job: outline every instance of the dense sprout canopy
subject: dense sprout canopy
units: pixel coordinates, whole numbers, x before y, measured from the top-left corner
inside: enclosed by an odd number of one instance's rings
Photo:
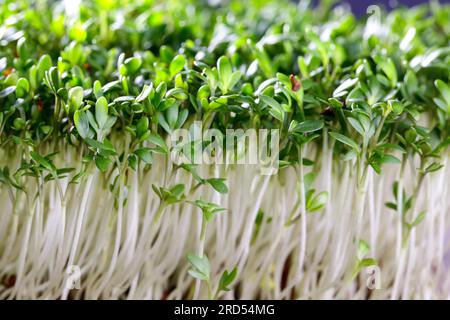
[[[449,8],[435,2],[410,9],[399,9],[387,14],[377,7],[368,10],[368,15],[358,19],[341,7],[333,9],[324,4],[314,11],[302,2],[298,5],[288,1],[225,1],[215,5],[205,1],[83,1],[79,7],[58,2],[4,1],[1,13],[1,129],[2,144],[27,143],[37,148],[52,136],[78,146],[87,136],[92,137],[96,128],[82,121],[88,109],[94,113],[94,104],[105,96],[109,115],[114,117],[106,126],[113,131],[130,130],[135,137],[137,124],[144,118],[149,120],[155,133],[166,133],[192,118],[203,119],[215,113],[211,126],[220,129],[235,127],[274,127],[283,129],[287,138],[291,121],[320,120],[331,131],[336,131],[359,144],[370,139],[378,123],[383,120],[381,135],[384,141],[407,148],[411,144],[415,151],[430,155],[447,140],[450,108],[449,85]],[[420,143],[405,142],[405,135],[413,129],[419,134]],[[167,117],[175,108],[182,117],[181,122],[167,123]],[[374,168],[381,164],[374,160]],[[273,99],[261,99],[262,95]]]

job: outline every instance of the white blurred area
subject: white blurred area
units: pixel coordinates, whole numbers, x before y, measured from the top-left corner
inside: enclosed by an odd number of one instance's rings
[[[81,0],[63,0],[65,12],[67,17],[70,18],[74,18],[78,17],[79,13],[79,9],[81,2]]]

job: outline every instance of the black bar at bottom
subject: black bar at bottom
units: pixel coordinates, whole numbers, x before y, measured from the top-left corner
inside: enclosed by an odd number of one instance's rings
[[[310,319],[316,320],[326,316],[336,319],[342,318],[347,319],[382,319],[389,318],[393,311],[401,312],[402,320],[410,315],[417,317],[422,316],[430,317],[435,313],[443,314],[450,305],[448,301],[320,301],[238,301],[0,301],[0,310],[3,315],[11,314],[16,318],[34,311],[41,318],[54,316],[59,319],[66,319],[69,315],[71,319],[90,319],[94,315],[98,315],[102,319],[110,319],[110,317],[127,320],[136,319],[162,319],[179,320],[202,319]]]

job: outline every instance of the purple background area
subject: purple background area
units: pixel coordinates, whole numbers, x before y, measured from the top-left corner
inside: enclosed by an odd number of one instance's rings
[[[377,1],[373,0],[344,0],[338,2],[343,3],[348,3],[351,7],[353,12],[358,16],[364,15],[368,6],[376,4],[381,6],[387,9],[391,9],[397,6],[407,6],[411,7],[420,4],[430,2],[426,0],[381,0]],[[450,0],[439,0],[440,3],[450,3]]]

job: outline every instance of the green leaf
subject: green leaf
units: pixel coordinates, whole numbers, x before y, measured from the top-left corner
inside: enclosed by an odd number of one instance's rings
[[[414,227],[418,225],[422,222],[425,217],[426,213],[426,211],[423,211],[418,214],[418,215],[411,224],[412,227]]]
[[[308,200],[306,205],[307,209],[308,212],[312,212],[319,211],[324,208],[327,202],[328,198],[328,193],[324,191],[325,192],[321,192],[314,197],[312,197]]]
[[[103,143],[100,142],[90,138],[86,138],[86,141],[88,145],[102,153],[110,155],[112,155],[116,154],[116,152],[113,146],[109,141],[105,139]]]
[[[100,98],[103,94],[102,86],[100,81],[99,80],[95,80],[93,86],[93,92],[96,99]]]
[[[174,186],[170,189],[170,191],[176,198],[178,198],[183,195],[185,188],[184,184],[178,184]]]
[[[225,179],[219,178],[213,178],[211,179],[207,179],[206,182],[211,185],[214,189],[220,193],[224,194],[228,192],[228,188],[225,183],[224,184]]]
[[[136,99],[132,96],[121,96],[119,97],[115,99],[114,98],[114,103],[123,103],[130,102],[130,103]]]
[[[363,127],[360,122],[356,119],[352,117],[348,117],[347,119],[352,127],[360,134],[363,136],[365,135],[365,131]]]
[[[179,113],[176,124],[175,123],[175,128],[181,128],[186,121],[188,116],[189,116],[189,113],[188,109],[182,109]]]
[[[227,287],[232,284],[232,283],[235,279],[237,275],[237,272],[238,270],[236,266],[231,272],[228,272],[226,269],[223,273],[220,279],[219,284],[219,290],[224,291],[229,291],[231,290]]]
[[[60,87],[60,83],[59,72],[57,67],[51,67],[49,70],[45,71],[44,82],[53,92],[55,94],[56,94]]]
[[[206,202],[200,199],[193,202],[189,202],[195,205],[201,209],[204,217],[206,221],[210,221],[214,218],[216,214],[226,211],[226,209],[218,206],[217,204],[209,202]]]
[[[84,139],[88,138],[89,132],[89,121],[85,111],[83,111],[77,110],[74,115],[74,120],[75,126],[80,136]]]
[[[167,146],[165,142],[161,136],[157,134],[150,134],[147,139],[158,147],[159,147],[159,151],[165,154],[168,154],[169,151]]]
[[[83,102],[83,100],[84,92],[82,87],[77,86],[72,88],[71,88],[68,93],[69,103],[71,106],[71,111],[74,112],[79,109]]]
[[[376,265],[378,264],[376,260],[372,258],[366,258],[362,260],[361,260],[359,264],[359,267],[360,269],[363,268]]]
[[[19,78],[18,82],[17,80],[16,91],[16,97],[21,98],[21,97],[25,97],[28,93],[30,89],[30,85],[27,79],[25,78]]]
[[[261,95],[260,98],[261,101],[270,107],[270,109],[269,113],[275,118],[281,122],[285,121],[284,120],[285,115],[285,111],[282,107],[276,100],[271,97],[265,95]]]
[[[435,81],[435,85],[444,99],[447,107],[447,111],[450,112],[450,86],[443,82],[443,81],[439,79]]]
[[[226,56],[222,56],[218,59],[217,64],[217,68],[219,77],[222,81],[226,80],[227,84],[230,78],[232,73],[232,69],[231,64],[229,60]]]
[[[183,69],[186,63],[186,59],[184,55],[180,54],[178,54],[178,55],[174,57],[170,64],[169,71],[170,69],[170,76],[173,77]]]
[[[357,143],[351,139],[339,133],[335,132],[329,132],[330,136],[331,136],[338,141],[349,146],[354,149],[358,151],[359,151],[359,147]]]
[[[142,59],[137,57],[133,57],[126,59],[124,62],[125,69],[126,71],[126,75],[132,75],[136,73],[139,69],[142,63]]]
[[[117,119],[117,117],[111,116],[109,116],[104,126],[103,127],[104,130],[107,130],[111,128],[115,123]]]
[[[434,172],[440,170],[443,166],[443,165],[436,162],[434,162],[432,163],[426,167],[424,171],[425,173],[429,173]]]
[[[178,184],[169,189],[162,187],[159,188],[153,185],[152,186],[152,187],[155,192],[160,197],[161,201],[165,202],[167,204],[173,204],[179,202],[184,199],[184,184]]]
[[[138,138],[140,138],[142,137],[147,133],[149,125],[149,121],[147,117],[143,117],[141,118],[140,118],[136,126],[136,134]]]
[[[50,171],[56,171],[56,168],[51,161],[46,158],[42,157],[41,155],[34,151],[30,152],[30,156],[31,156],[33,160],[41,166]]]
[[[351,88],[352,87],[359,81],[358,78],[349,78],[339,85],[334,91],[332,95],[335,98],[343,96],[347,94],[347,89]]]
[[[341,108],[343,107],[343,103],[337,99],[335,98],[329,98],[328,101],[333,107],[337,108]]]
[[[86,114],[88,118],[88,119],[90,125],[96,132],[100,130],[96,121],[93,114],[92,114],[91,110],[86,110]]]
[[[70,28],[69,33],[70,38],[78,42],[78,43],[82,43],[86,40],[87,36],[87,32],[85,29],[85,28],[82,23],[78,21],[79,22],[74,23],[72,27]]]
[[[357,256],[359,260],[363,259],[369,252],[370,248],[366,241],[362,240],[359,240],[358,245],[358,247]]]
[[[391,202],[386,202],[385,205],[386,207],[396,211],[397,209],[397,205],[395,203]]]
[[[233,88],[237,83],[240,79],[242,75],[240,71],[235,71],[231,76],[230,80],[228,84],[228,88],[229,90],[233,89]]]
[[[307,120],[300,123],[298,123],[294,126],[293,130],[294,132],[303,133],[308,133],[313,132],[319,130],[323,128],[324,124],[322,121],[318,120]]]
[[[383,163],[387,163],[400,164],[401,162],[401,160],[396,157],[392,155],[386,154],[385,153],[382,157],[382,161]]]
[[[150,94],[153,90],[153,85],[147,85],[145,84],[140,94],[136,97],[135,101],[137,102],[141,102],[145,100]]]
[[[411,144],[411,143],[415,142],[415,141],[417,137],[417,131],[412,127],[405,132],[405,138],[407,142]]]
[[[141,148],[134,151],[134,153],[144,162],[148,164],[152,164],[152,153],[150,148]]]
[[[254,52],[254,53],[258,62],[258,66],[264,74],[266,78],[270,78],[274,76],[275,72],[273,67],[272,62],[269,56],[264,50],[264,48],[260,48],[256,46],[255,45]]]
[[[26,125],[26,121],[24,119],[20,118],[15,118],[13,122],[13,125],[16,130],[22,130]]]
[[[108,103],[105,97],[101,96],[97,101],[95,107],[95,115],[96,121],[100,129],[103,129],[108,119]]]
[[[101,90],[103,94],[105,94],[109,92],[119,88],[119,84],[120,82],[119,80],[115,80],[115,81],[110,82],[102,86]]]
[[[166,93],[167,89],[167,85],[165,82],[161,82],[157,87],[155,91],[155,95],[153,97],[152,101],[155,106],[158,106]]]
[[[192,269],[188,270],[188,272],[191,276],[199,280],[208,281],[209,281],[209,276],[206,275],[194,269]]]
[[[17,42],[16,49],[16,51],[19,57],[24,61],[25,61],[28,59],[29,55],[29,47],[27,46],[27,42],[25,37],[21,37]]]
[[[388,102],[389,107],[395,115],[400,115],[403,111],[404,107],[402,103],[396,100],[388,100],[387,104]]]
[[[69,97],[69,95],[67,89],[63,87],[63,88],[58,89],[57,94],[57,96],[63,100],[64,101],[68,101]]]
[[[177,104],[167,109],[166,114],[166,119],[171,129],[174,129],[178,118],[179,107]]]
[[[231,64],[229,60],[226,56],[223,56],[218,59],[217,64],[217,68],[219,80],[218,84],[221,90],[225,95],[230,88],[230,84],[232,80],[232,69]]]
[[[38,77],[37,81],[39,82],[44,78],[45,74],[45,72],[51,68],[52,66],[52,62],[51,57],[47,54],[43,55],[43,57],[42,55],[37,64],[37,73]]]
[[[391,58],[380,58],[382,59],[378,59],[377,63],[381,70],[385,73],[391,84],[391,88],[396,86],[398,81],[397,77],[397,73],[395,65]]]
[[[190,275],[197,279],[205,281],[209,281],[210,279],[210,271],[211,273],[210,265],[209,261],[206,255],[203,255],[202,257],[189,253],[187,256],[187,258],[192,268],[188,271]]]
[[[309,77],[309,74],[307,65],[303,56],[299,56],[297,59],[297,62],[301,73],[304,78]]]
[[[158,196],[162,201],[162,196],[163,198],[161,191],[156,185],[152,184],[152,188],[154,192],[155,192]]]
[[[100,155],[97,155],[95,158],[95,163],[97,167],[101,172],[105,172],[108,168],[109,164],[110,166],[111,160],[108,158],[104,157]]]
[[[131,169],[135,171],[137,168],[138,157],[133,153],[128,156],[128,163],[131,168]]]

